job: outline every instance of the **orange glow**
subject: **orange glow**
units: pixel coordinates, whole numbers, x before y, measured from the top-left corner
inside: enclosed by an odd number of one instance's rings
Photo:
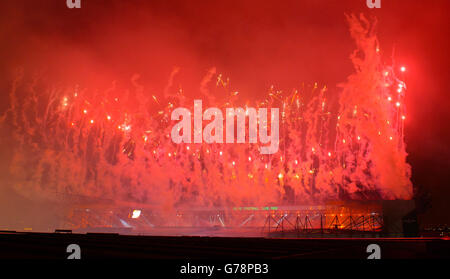
[[[342,89],[335,89],[334,81],[329,93],[316,84],[298,84],[298,92],[289,88],[290,82],[282,80],[267,93],[254,91],[252,84],[267,76],[255,77],[247,81],[245,75],[231,86],[227,78],[223,77],[223,84],[214,88],[215,73],[207,76],[200,86],[206,92],[195,92],[198,87],[197,73],[178,77],[167,84],[166,68],[162,68],[157,76],[146,75],[129,85],[129,77],[115,89],[108,90],[104,87],[82,90],[75,100],[73,90],[52,96],[54,103],[49,105],[47,123],[26,122],[31,129],[18,128],[19,143],[33,142],[34,136],[27,133],[42,134],[42,155],[37,149],[36,166],[41,159],[56,165],[50,168],[53,173],[58,168],[78,171],[77,175],[67,175],[53,188],[62,189],[67,185],[80,185],[76,192],[81,195],[102,194],[104,189],[105,198],[137,202],[142,201],[156,202],[162,199],[169,204],[178,204],[183,201],[208,205],[216,201],[242,202],[279,205],[292,196],[297,202],[306,204],[329,199],[339,199],[340,189],[353,198],[365,198],[365,191],[379,190],[382,198],[408,198],[409,180],[403,142],[404,138],[404,122],[407,104],[402,94],[395,94],[398,88],[407,93],[406,86],[397,76],[401,65],[392,67],[379,62],[379,55],[374,55],[375,48],[371,37],[369,47],[369,32],[357,47],[368,55],[361,56],[363,66],[342,83]],[[187,107],[193,117],[192,109],[198,104],[192,99],[203,99],[202,114],[207,107],[221,109],[242,107],[248,116],[260,119],[249,106],[256,108],[278,108],[277,116],[280,123],[276,154],[263,156],[259,149],[267,143],[254,145],[238,144],[236,134],[240,126],[237,118],[233,128],[235,139],[234,143],[195,141],[195,117],[191,123],[190,140],[175,144],[170,132],[181,132],[181,125],[176,127],[171,115],[176,107]],[[55,152],[62,152],[55,163],[45,156],[55,155],[45,150],[53,146],[57,147]],[[256,128],[273,126],[274,118],[267,117]],[[249,83],[238,96],[234,96],[240,82]],[[275,73],[274,81],[283,76],[275,67],[267,74]],[[251,130],[246,118],[245,125],[245,142]],[[186,85],[186,95],[178,93],[183,81]],[[19,111],[28,106],[17,106],[18,116],[25,115]],[[19,174],[23,170],[19,161],[15,168]],[[85,183],[91,183],[100,189],[92,187],[81,187]],[[67,110],[61,103],[68,96]],[[213,131],[225,135],[226,129]],[[399,167],[399,171],[382,171]],[[124,188],[122,183],[128,188],[118,191],[109,190]],[[287,191],[280,184],[293,188]],[[200,129],[207,124],[203,118]],[[179,56],[172,60],[162,62],[176,62]],[[273,132],[268,128],[266,138]],[[93,180],[84,182],[83,176]],[[268,83],[262,79],[261,87]],[[79,168],[73,168],[73,164],[80,164]],[[181,64],[190,62],[180,59]],[[55,172],[55,177],[64,177]],[[257,129],[259,138],[262,132]],[[390,87],[383,87],[386,82]],[[79,175],[86,173],[95,175]]]

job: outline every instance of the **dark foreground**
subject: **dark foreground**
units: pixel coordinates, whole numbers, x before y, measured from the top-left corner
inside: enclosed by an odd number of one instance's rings
[[[67,247],[71,244],[76,244],[81,248],[81,259],[147,258],[162,259],[228,259],[232,258],[249,259],[318,259],[335,258],[366,259],[371,254],[366,251],[368,245],[375,244],[380,246],[382,259],[397,258],[450,258],[450,238],[444,238],[303,238],[292,239],[270,238],[206,237],[197,237],[139,236],[111,234],[38,233],[0,232],[0,258],[18,258],[67,259],[71,253],[67,253]]]

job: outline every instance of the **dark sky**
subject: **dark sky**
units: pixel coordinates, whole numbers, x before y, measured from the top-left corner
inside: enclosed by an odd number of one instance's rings
[[[230,77],[234,87],[250,98],[260,95],[272,84],[285,89],[296,87],[302,82],[319,82],[332,88],[351,74],[352,66],[348,58],[354,46],[349,34],[344,14],[363,12],[369,18],[375,16],[378,20],[378,35],[387,63],[395,47],[395,63],[408,67],[405,77],[408,88],[406,100],[408,111],[406,126],[407,157],[413,168],[413,184],[431,193],[433,206],[423,218],[428,223],[450,223],[449,202],[450,140],[449,124],[450,116],[447,107],[450,103],[448,90],[449,70],[449,16],[450,2],[446,0],[438,1],[382,0],[382,9],[368,9],[364,0],[340,1],[328,0],[262,1],[243,1],[97,0],[82,0],[82,9],[67,10],[64,0],[3,0],[0,4],[0,49],[1,99],[0,110],[4,110],[8,101],[7,91],[13,70],[21,65],[28,74],[41,70],[53,83],[80,84],[84,86],[106,88],[114,79],[125,84],[133,73],[140,73],[146,86],[158,92],[163,89],[174,65],[181,67],[180,82],[188,90],[195,90],[209,68],[216,67],[220,73]]]

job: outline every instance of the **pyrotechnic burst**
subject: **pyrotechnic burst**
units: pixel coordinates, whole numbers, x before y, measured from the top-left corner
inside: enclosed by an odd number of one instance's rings
[[[54,198],[56,193],[156,205],[166,207],[187,206],[227,206],[285,204],[316,204],[331,200],[354,199],[411,199],[410,167],[407,163],[403,133],[405,117],[404,95],[406,90],[406,84],[397,78],[395,67],[383,65],[377,39],[373,32],[373,26],[363,18],[349,16],[350,32],[358,47],[351,57],[356,71],[337,89],[330,90],[317,84],[287,91],[270,88],[265,99],[255,102],[242,102],[237,91],[232,88],[229,79],[211,69],[201,84],[200,91],[204,104],[220,108],[233,107],[280,108],[280,150],[277,154],[261,155],[256,144],[174,144],[170,138],[170,132],[174,122],[170,120],[171,113],[177,106],[192,107],[194,101],[188,98],[181,88],[174,88],[173,80],[180,69],[175,69],[163,94],[152,94],[139,84],[139,76],[132,77],[133,90],[121,93],[115,86],[103,92],[94,92],[76,87],[63,90],[45,87],[36,79],[28,85],[20,74],[16,79],[10,93],[10,108],[1,119],[2,127],[9,130],[15,141],[10,181],[19,192],[29,196],[49,199]],[[211,88],[221,94],[210,94]]]

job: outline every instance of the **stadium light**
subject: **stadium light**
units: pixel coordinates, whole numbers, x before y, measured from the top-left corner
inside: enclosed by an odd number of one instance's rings
[[[139,218],[141,214],[141,210],[136,210],[138,209],[134,210],[133,209],[132,216],[131,218],[135,219]]]

